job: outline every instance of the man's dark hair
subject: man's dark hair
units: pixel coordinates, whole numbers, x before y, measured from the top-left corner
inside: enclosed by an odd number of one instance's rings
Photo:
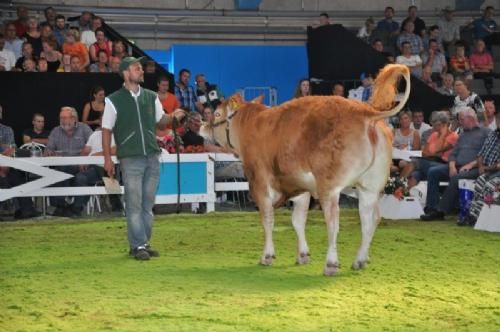
[[[401,43],[401,47],[407,44],[411,46],[411,43],[408,41],[404,41]]]
[[[105,34],[105,32],[103,28],[100,27],[96,29],[95,32],[95,33],[99,32],[103,32],[101,33]]]
[[[492,6],[487,6],[485,9],[485,11],[487,11],[491,9],[492,10],[494,10],[494,7]]]
[[[43,114],[39,113],[34,113],[32,117],[32,121],[33,120],[38,116],[38,117],[42,117],[45,118],[45,116]]]
[[[454,46],[457,47],[465,47],[465,43],[462,41],[457,41]]]
[[[382,42],[382,40],[380,39],[374,39],[371,44],[372,45],[374,45],[378,42]]]
[[[327,18],[329,18],[329,17],[328,13],[324,12],[323,12],[318,16],[323,16]]]
[[[54,10],[55,12],[55,9],[51,6],[47,7],[44,9],[44,14],[48,14],[46,13],[50,10]]]
[[[338,85],[341,85],[339,86],[345,87],[345,86],[342,82],[338,81],[336,83],[335,81],[332,87],[334,87]]]
[[[165,76],[164,75],[160,75],[157,80],[157,84],[160,84],[161,82],[166,81],[170,83],[169,79]]]
[[[437,43],[437,40],[432,38],[433,39],[430,39],[428,43],[429,43],[429,45],[432,43]]]
[[[417,11],[417,6],[413,5],[412,5],[408,7],[408,11],[410,11],[412,9],[416,9]]]
[[[190,70],[189,70],[185,68],[184,68],[180,70],[179,73],[179,77],[181,77],[183,73],[187,73],[189,74],[191,73]]]
[[[55,20],[62,19],[66,20],[65,19],[65,16],[60,14],[58,14],[57,16],[56,14]]]
[[[394,14],[395,11],[393,7],[389,6],[388,5],[385,9],[385,11],[387,10],[391,10]]]
[[[432,25],[431,27],[430,25],[429,31],[439,30],[439,26],[437,25]]]

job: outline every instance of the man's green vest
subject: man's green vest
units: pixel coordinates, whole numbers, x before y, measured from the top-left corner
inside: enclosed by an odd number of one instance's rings
[[[108,97],[115,107],[117,114],[115,125],[113,129],[113,133],[115,138],[118,158],[145,156],[160,152],[156,139],[155,101],[157,97],[156,93],[150,90],[140,87],[140,93],[136,100],[129,91],[123,87]]]

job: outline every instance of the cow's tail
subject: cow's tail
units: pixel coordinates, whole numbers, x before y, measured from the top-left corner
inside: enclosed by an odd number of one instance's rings
[[[369,103],[377,110],[381,113],[374,115],[373,119],[376,120],[387,118],[396,115],[404,106],[409,98],[410,90],[410,73],[408,67],[404,65],[392,64],[388,64],[379,73],[374,83],[374,90]],[[395,107],[391,108],[394,104],[394,100],[396,96],[397,92],[398,83],[401,76],[403,76],[406,82],[406,86],[403,98],[399,102]]]

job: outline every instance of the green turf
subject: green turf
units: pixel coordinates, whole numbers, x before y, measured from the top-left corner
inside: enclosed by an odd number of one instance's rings
[[[326,250],[326,232],[321,214],[317,210],[310,215],[307,234],[312,256],[311,265],[295,266],[296,240],[288,211],[277,211],[275,234],[277,259],[272,267],[257,266],[263,243],[263,233],[256,213],[218,213],[207,215],[174,215],[157,217],[152,244],[161,252],[162,256],[147,262],[138,262],[127,256],[126,229],[124,219],[81,221],[59,220],[0,224],[0,331],[95,331],[102,330],[135,331],[352,331],[360,330],[419,331],[431,330],[500,331],[500,234],[491,234],[458,227],[451,222],[422,223],[415,221],[382,222],[377,230],[371,250],[371,263],[364,271],[351,271],[350,267],[360,240],[359,220],[355,210],[342,210],[338,248],[342,266],[340,274],[331,278],[323,277],[322,272]]]

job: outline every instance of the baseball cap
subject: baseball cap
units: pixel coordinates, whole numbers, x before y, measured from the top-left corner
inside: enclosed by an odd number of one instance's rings
[[[139,58],[131,57],[127,57],[123,58],[119,66],[119,71],[120,73],[128,69],[129,66],[135,63],[140,62],[142,65],[147,59],[148,58],[144,56]]]

